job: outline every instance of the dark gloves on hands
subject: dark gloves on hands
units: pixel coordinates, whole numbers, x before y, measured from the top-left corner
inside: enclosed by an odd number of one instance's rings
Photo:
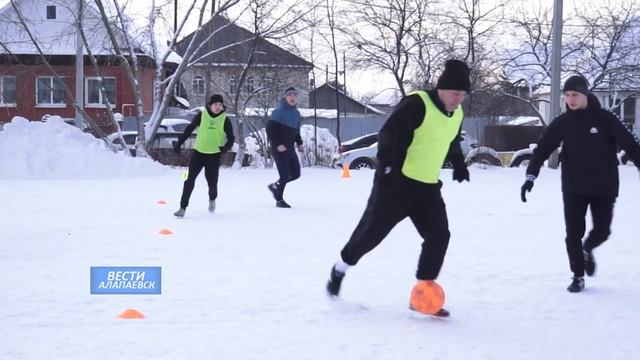
[[[534,183],[532,180],[526,180],[524,184],[522,185],[521,190],[521,198],[522,202],[526,202],[527,201],[526,196],[526,192],[530,192],[532,190]]]
[[[466,181],[470,181],[469,171],[468,170],[466,166],[460,166],[462,167],[458,167],[454,168],[453,173],[453,180],[457,181],[460,183],[466,180]]]

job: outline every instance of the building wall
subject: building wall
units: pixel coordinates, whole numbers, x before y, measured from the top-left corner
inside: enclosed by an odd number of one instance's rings
[[[41,76],[51,76],[49,70],[43,65],[28,66],[16,65],[0,65],[0,75],[16,76],[16,106],[0,106],[0,122],[8,122],[15,116],[21,116],[31,120],[39,120],[45,115],[56,115],[66,118],[75,118],[75,109],[65,104],[58,106],[44,106],[36,104],[36,77]],[[113,111],[127,115],[132,113],[134,100],[133,91],[122,68],[114,66],[101,68],[102,76],[116,77],[116,102]],[[143,94],[143,111],[149,114],[153,109],[153,80],[155,76],[155,70],[150,68],[142,68],[139,81]],[[54,71],[62,78],[71,92],[75,97],[75,66],[70,65],[53,66]],[[86,107],[85,111],[99,123],[107,121],[107,116],[105,107]],[[93,66],[85,66],[84,70],[85,76],[96,76],[96,72]]]
[[[247,107],[274,107],[284,91],[288,86],[292,85],[300,90],[299,101],[299,107],[307,107],[309,103],[308,97],[309,73],[309,69],[299,68],[271,68],[265,69],[257,68],[249,73],[254,78],[256,88],[259,87],[260,79],[267,78],[274,80],[272,90],[256,96],[247,103]],[[232,101],[234,95],[229,93],[229,88],[231,79],[235,74],[239,79],[240,73],[238,67],[213,67],[210,72],[210,94],[218,93],[223,95],[228,108]],[[181,78],[182,83],[187,92],[191,107],[203,106],[207,103],[206,94],[197,94],[193,92],[193,78],[200,75],[206,82],[207,74],[207,66],[194,66],[183,74]],[[246,92],[242,92],[240,104],[244,102],[242,99],[246,98]]]

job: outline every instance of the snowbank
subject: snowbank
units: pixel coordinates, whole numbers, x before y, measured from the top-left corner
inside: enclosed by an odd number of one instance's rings
[[[162,175],[168,171],[165,167],[148,159],[128,157],[121,153],[114,153],[107,147],[103,141],[72,126],[65,123],[58,117],[50,117],[47,122],[31,121],[21,117],[15,117],[10,124],[6,124],[0,134],[0,179],[30,179],[47,180],[70,179],[86,179]]]

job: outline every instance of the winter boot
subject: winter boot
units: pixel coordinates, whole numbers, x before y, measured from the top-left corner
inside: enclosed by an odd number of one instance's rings
[[[579,276],[575,276],[572,278],[572,282],[567,288],[568,291],[574,293],[581,292],[585,287],[585,282],[583,277]]]
[[[208,211],[211,213],[214,213],[216,206],[215,200],[210,200],[209,203]]]
[[[276,203],[276,207],[281,208],[291,208],[291,206],[283,200],[278,200]]]
[[[174,213],[174,216],[181,218],[184,217],[186,209],[182,208],[179,209],[179,210]]]
[[[272,194],[275,200],[278,201],[278,197],[277,194],[278,190],[277,183],[271,183],[273,184],[269,184],[268,187],[269,190]]]
[[[585,271],[586,275],[590,276],[594,276],[596,268],[596,264],[595,259],[592,252],[590,252],[584,251],[585,265]]]
[[[341,283],[345,275],[345,273],[340,272],[336,270],[335,265],[331,268],[330,277],[326,288],[329,295],[336,298],[339,294]]]

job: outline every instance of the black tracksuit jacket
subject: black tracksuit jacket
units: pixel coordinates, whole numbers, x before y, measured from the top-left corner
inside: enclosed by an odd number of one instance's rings
[[[572,193],[590,196],[601,196],[618,197],[619,182],[617,152],[617,145],[624,149],[636,165],[640,167],[640,143],[630,130],[620,120],[616,115],[607,110],[601,108],[600,104],[596,97],[590,94],[588,98],[588,105],[586,109],[578,110],[568,110],[554,119],[545,131],[534,152],[526,173],[537,177],[543,163],[562,142],[562,148],[560,156],[562,175],[562,191],[566,193]]]

